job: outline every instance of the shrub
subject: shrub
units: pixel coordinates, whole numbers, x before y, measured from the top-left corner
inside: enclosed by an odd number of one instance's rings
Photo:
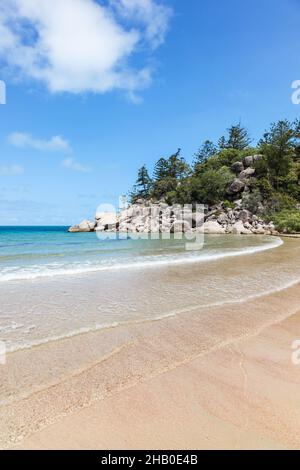
[[[287,210],[295,210],[296,205],[296,201],[290,196],[284,193],[280,192],[276,192],[274,191],[271,195],[267,201],[267,205],[266,206],[269,213],[281,212]]]
[[[291,233],[300,232],[300,213],[297,209],[294,209],[290,210],[284,210],[278,213],[274,214],[273,213],[272,219],[278,231],[285,233]]]
[[[226,209],[232,209],[232,211],[235,207],[235,206],[234,202],[227,200],[226,199],[223,203],[223,207]]]
[[[242,206],[245,210],[246,209],[255,214],[261,212],[263,207],[262,204],[263,199],[262,198],[260,191],[258,189],[254,189],[253,192],[249,193],[244,193],[243,195],[242,202]]]
[[[264,199],[269,199],[274,193],[274,189],[270,181],[267,177],[260,177],[262,178],[256,180],[254,184],[255,187],[259,190],[261,194]]]
[[[223,200],[226,195],[228,187],[232,182],[234,177],[230,170],[226,167],[222,167],[218,170],[213,170],[211,169],[206,171],[197,177],[193,178],[191,182],[192,186],[192,192],[191,190],[192,200],[194,201],[206,204],[215,204]]]

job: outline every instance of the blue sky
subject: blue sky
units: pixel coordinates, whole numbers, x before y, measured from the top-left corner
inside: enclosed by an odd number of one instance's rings
[[[92,218],[99,203],[116,203],[119,195],[126,193],[134,182],[138,167],[146,163],[151,171],[158,157],[167,156],[180,147],[189,162],[204,139],[218,139],[229,125],[240,120],[249,130],[255,141],[272,121],[282,118],[300,118],[300,107],[291,102],[292,82],[300,79],[300,4],[298,0],[129,0],[65,0],[60,3],[56,0],[3,0],[0,24],[0,78],[7,83],[7,104],[0,106],[0,225],[66,225],[79,222],[83,218]],[[18,29],[12,25],[11,6],[17,14]],[[73,11],[59,11],[62,3]],[[50,23],[47,5],[52,4]]]

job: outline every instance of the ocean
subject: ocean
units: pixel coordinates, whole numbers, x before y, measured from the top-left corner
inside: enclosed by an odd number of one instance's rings
[[[113,238],[100,240],[95,233],[69,234],[66,227],[0,227],[0,341],[4,341],[8,351],[26,348],[87,332],[110,328],[122,324],[150,321],[194,311],[205,307],[233,302],[240,302],[284,287],[300,279],[300,267],[290,250],[285,253],[285,245],[280,238],[267,236],[249,236],[205,235],[203,248],[198,251],[185,251],[185,240],[138,240]]]
[[[0,227],[0,282],[19,280],[29,280],[43,277],[64,276],[111,270],[129,269],[194,262],[206,262],[230,256],[235,256],[262,251],[276,247],[282,243],[279,239],[255,237],[206,236],[204,245],[201,250],[189,251],[185,249],[186,240],[177,240],[173,238],[166,240],[119,239],[114,233],[109,240],[106,236],[87,233],[69,234],[66,227]]]

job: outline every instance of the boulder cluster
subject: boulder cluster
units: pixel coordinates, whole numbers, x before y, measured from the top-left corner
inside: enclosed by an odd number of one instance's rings
[[[255,173],[256,171],[254,167],[256,162],[262,159],[264,157],[261,155],[256,155],[252,156],[248,156],[243,159],[243,161],[237,161],[231,166],[231,170],[237,175],[233,182],[229,188],[228,193],[230,195],[236,195],[247,189],[247,183],[249,179],[255,177]]]
[[[276,234],[274,223],[266,223],[260,217],[241,207],[242,200],[237,200],[235,204],[234,208],[229,208],[223,203],[209,208],[205,207],[204,214],[201,212],[193,212],[181,210],[174,206],[169,206],[164,203],[148,204],[143,201],[139,201],[135,204],[117,214],[113,213],[97,213],[94,222],[86,220],[77,225],[70,228],[69,232],[73,233],[78,232],[91,232],[96,231],[101,232],[156,233],[197,232],[201,233],[214,234]]]
[[[109,213],[105,212],[97,213],[94,221],[85,220],[69,229],[70,233],[81,232],[92,232],[153,233],[196,232],[210,234],[264,234],[273,235],[277,234],[274,224],[270,222],[266,223],[261,217],[243,208],[242,193],[249,190],[247,186],[249,179],[255,177],[255,163],[261,159],[262,155],[246,156],[243,161],[235,162],[231,168],[236,177],[228,189],[228,194],[232,196],[233,202],[230,207],[225,202],[211,207],[205,206],[204,211],[193,212],[176,205],[170,206],[164,201],[156,202],[143,200],[139,200],[134,204],[118,213]]]

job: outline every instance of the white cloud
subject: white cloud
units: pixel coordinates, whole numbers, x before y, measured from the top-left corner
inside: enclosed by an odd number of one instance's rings
[[[1,165],[0,168],[0,176],[7,176],[20,175],[24,173],[24,169],[22,166],[14,164],[15,165],[11,165],[5,166],[7,165]]]
[[[53,136],[51,139],[47,140],[38,139],[31,136],[30,134],[18,132],[13,132],[8,137],[9,142],[14,146],[20,148],[30,148],[35,150],[44,151],[56,151],[71,152],[71,146],[67,140],[60,136]]]
[[[7,137],[10,144],[18,148],[26,149],[27,148],[40,151],[59,152],[63,152],[66,154],[72,154],[72,148],[69,142],[61,136],[53,136],[48,140],[44,140],[32,137],[30,134],[18,132],[14,132]],[[72,157],[68,157],[62,161],[62,166],[73,171],[84,173],[91,172],[90,168],[78,162]],[[0,167],[0,173],[5,174],[20,174],[23,169],[17,166],[13,166],[11,167]]]
[[[170,16],[170,9],[155,0],[107,0],[101,4],[95,0],[1,0],[0,11],[0,56],[12,69],[16,69],[26,76],[44,82],[51,92],[67,92],[78,93],[88,91],[103,93],[115,89],[123,89],[127,91],[133,91],[148,85],[151,81],[151,69],[145,66],[135,70],[130,67],[129,58],[143,46],[147,45],[153,50],[163,42]]]
[[[144,38],[151,44],[152,48],[156,48],[164,42],[165,35],[167,31],[169,22],[172,12],[170,8],[151,0],[110,0],[110,3],[119,15],[127,20],[131,20],[144,26]]]
[[[83,165],[78,162],[73,158],[66,158],[62,163],[62,164],[64,167],[73,171],[84,173],[87,173],[91,171],[92,170],[88,167]]]

